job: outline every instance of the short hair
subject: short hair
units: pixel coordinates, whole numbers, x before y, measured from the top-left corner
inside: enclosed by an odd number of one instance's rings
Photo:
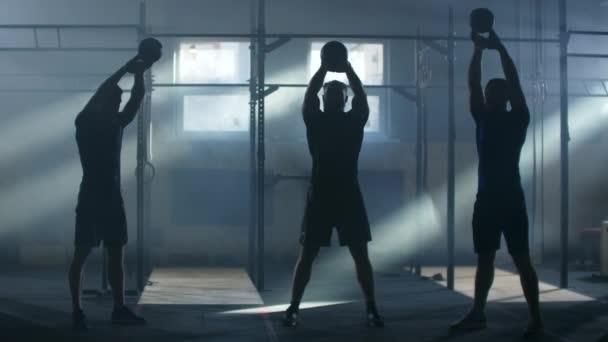
[[[328,89],[333,88],[338,89],[343,92],[346,92],[348,88],[348,86],[342,82],[335,80],[333,81],[331,81],[324,84],[323,87],[324,92],[327,92]]]

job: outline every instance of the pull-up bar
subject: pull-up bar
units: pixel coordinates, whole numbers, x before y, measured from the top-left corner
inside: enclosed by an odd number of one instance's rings
[[[199,33],[147,33],[147,36],[159,38],[245,38],[249,39],[258,38],[268,38],[287,39],[291,38],[298,39],[312,39],[316,38],[321,39],[373,39],[396,40],[429,40],[434,41],[438,40],[445,41],[449,40],[458,41],[470,41],[470,37],[458,36],[416,35],[410,35],[378,34],[374,35],[366,34],[327,34],[307,33],[303,34],[299,33],[268,33],[264,34],[246,33],[223,34]],[[557,38],[545,39],[523,38],[501,38],[502,41],[510,42],[535,43],[533,42],[556,43],[561,41]]]
[[[583,58],[608,58],[608,54],[598,54],[580,53],[568,53],[567,55],[568,57]]]
[[[568,33],[572,35],[585,35],[608,36],[608,31],[596,31],[576,30],[569,30]]]
[[[158,88],[178,88],[182,87],[186,88],[191,87],[209,87],[213,88],[216,87],[220,88],[233,87],[250,87],[249,83],[153,83],[151,87]],[[413,89],[417,86],[410,84],[404,84],[402,85],[399,84],[395,85],[365,85],[364,87],[368,89],[381,89],[406,88]],[[290,88],[304,88],[308,87],[308,84],[282,83],[265,83],[265,86],[269,87]]]

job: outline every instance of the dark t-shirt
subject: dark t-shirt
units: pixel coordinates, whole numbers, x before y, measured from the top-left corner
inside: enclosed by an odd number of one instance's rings
[[[523,109],[501,112],[489,112],[485,111],[473,114],[476,124],[476,139],[479,162],[478,175],[478,191],[499,191],[519,188],[521,182],[519,168],[521,150],[525,141],[527,128],[529,124],[529,113],[527,109]]]
[[[110,114],[99,114],[83,111],[77,117],[75,122],[76,128],[76,137],[83,173],[81,186],[81,190],[104,193],[120,189],[121,154],[123,131],[123,125],[120,120],[118,113]]]
[[[358,171],[358,159],[364,137],[364,129],[370,111],[365,103],[347,112],[323,112],[319,109],[313,109],[308,112],[304,111],[304,119],[307,129],[307,136],[309,151],[313,160],[312,171],[312,185],[337,186],[344,184],[356,184]]]

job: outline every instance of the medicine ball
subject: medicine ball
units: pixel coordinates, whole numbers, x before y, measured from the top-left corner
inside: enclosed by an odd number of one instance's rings
[[[327,66],[329,71],[343,71],[337,69],[345,65],[348,59],[348,52],[346,47],[341,42],[335,41],[331,41],[324,45],[321,51],[321,57],[323,64]]]
[[[473,32],[478,33],[485,33],[489,32],[493,29],[494,21],[494,15],[489,9],[485,8],[477,8],[471,12],[470,17],[470,25]]]
[[[138,54],[140,58],[147,62],[152,63],[157,61],[160,59],[162,52],[162,44],[157,39],[153,38],[146,38],[140,42],[138,50]]]

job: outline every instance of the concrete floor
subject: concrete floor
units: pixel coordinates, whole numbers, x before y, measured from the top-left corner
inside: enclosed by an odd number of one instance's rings
[[[338,280],[320,272],[315,273],[306,293],[301,325],[295,329],[281,327],[280,320],[289,297],[290,270],[271,270],[267,278],[268,290],[258,294],[242,269],[158,269],[151,275],[150,282],[140,300],[133,298],[129,300],[150,323],[145,327],[127,328],[111,326],[108,321],[111,305],[111,299],[87,297],[84,302],[92,331],[84,335],[75,335],[70,330],[70,308],[64,273],[60,271],[14,272],[0,276],[0,331],[1,341],[233,341],[513,341],[518,340],[527,320],[527,312],[516,275],[506,267],[498,271],[488,310],[489,328],[481,332],[458,336],[450,336],[446,327],[464,313],[470,305],[474,271],[472,267],[459,267],[456,271],[456,291],[448,291],[441,280],[437,282],[414,276],[404,270],[376,272],[378,303],[388,325],[383,329],[368,328],[364,325],[363,306],[353,272],[348,271]],[[608,332],[608,284],[580,281],[590,273],[571,273],[572,289],[558,290],[554,285],[558,275],[554,270],[540,268],[543,308],[548,332],[540,341],[597,341]],[[443,268],[424,267],[423,276],[445,273]],[[95,285],[98,280],[92,275],[86,283]]]

